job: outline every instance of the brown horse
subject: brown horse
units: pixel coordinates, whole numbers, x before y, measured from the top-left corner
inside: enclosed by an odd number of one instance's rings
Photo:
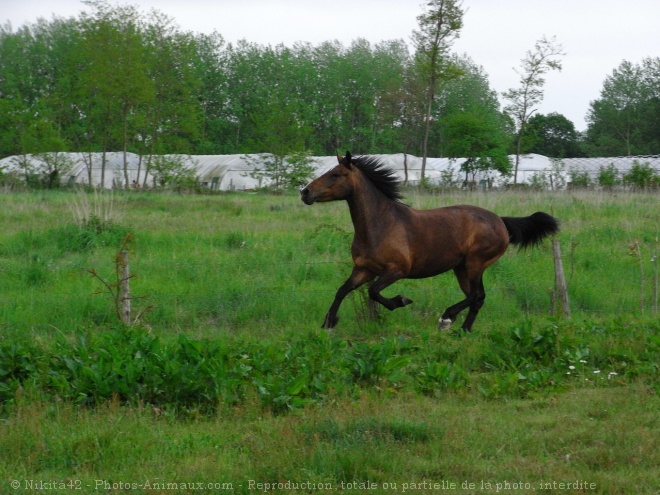
[[[372,157],[352,158],[348,151],[345,157],[338,156],[339,164],[312,182],[300,191],[302,201],[307,204],[337,200],[347,200],[355,232],[351,248],[354,265],[351,275],[338,290],[323,324],[323,328],[330,329],[336,325],[339,306],[348,293],[365,283],[372,282],[368,290],[370,298],[391,310],[411,304],[412,300],[400,294],[389,299],[381,295],[381,291],[398,280],[405,278],[413,279],[431,277],[453,269],[460,286],[465,295],[465,299],[447,308],[439,321],[439,328],[448,328],[462,310],[470,308],[462,328],[469,332],[485,299],[485,293],[482,277],[485,269],[499,259],[510,244],[519,245],[521,249],[539,244],[545,237],[557,233],[559,229],[558,221],[547,213],[537,212],[528,217],[501,217],[487,210],[475,206],[459,205],[427,210],[417,210],[401,203],[400,183],[393,171],[385,167],[379,159]]]

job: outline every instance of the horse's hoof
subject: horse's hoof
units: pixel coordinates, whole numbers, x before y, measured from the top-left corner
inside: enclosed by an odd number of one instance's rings
[[[448,319],[440,318],[438,324],[438,330],[446,330],[450,329],[452,323],[452,319]]]
[[[327,315],[326,318],[322,326],[322,328],[328,330],[328,331],[333,330],[337,323],[339,318],[335,317],[336,318],[331,318]]]
[[[393,310],[395,310],[393,309],[404,307],[408,305],[413,303],[414,302],[410,299],[402,295],[398,295],[393,298],[392,299],[393,304],[394,303],[391,308],[387,308]]]

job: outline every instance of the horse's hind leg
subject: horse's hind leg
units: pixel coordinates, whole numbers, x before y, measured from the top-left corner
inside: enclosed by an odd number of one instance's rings
[[[451,325],[456,319],[459,313],[469,306],[470,285],[468,276],[464,265],[454,268],[454,272],[460,287],[466,297],[466,298],[447,308],[442,315],[438,323],[438,330],[444,330],[449,329]]]
[[[463,264],[453,270],[454,271],[460,286],[466,298],[453,305],[446,309],[438,323],[438,328],[442,330],[450,328],[451,324],[455,321],[460,312],[469,307],[470,310],[462,326],[464,330],[469,332],[480,309],[483,305],[485,298],[485,292],[482,279],[483,270],[475,270],[474,273],[470,273]]]
[[[463,321],[462,329],[467,332],[470,332],[473,324],[479,311],[485,302],[485,290],[483,284],[482,276],[479,276],[478,280],[474,281],[471,285],[473,289],[468,297],[471,301],[469,307],[469,311],[464,322]]]

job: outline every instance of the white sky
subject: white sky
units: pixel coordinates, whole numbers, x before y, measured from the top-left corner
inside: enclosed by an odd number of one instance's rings
[[[586,130],[585,118],[591,101],[598,98],[604,80],[624,59],[637,64],[645,57],[660,57],[660,0],[464,0],[463,5],[467,10],[461,35],[454,45],[455,52],[467,54],[486,70],[492,88],[500,93],[518,85],[518,76],[513,70],[541,36],[556,37],[566,53],[562,59],[563,71],[549,73],[546,78],[545,99],[539,109],[539,113],[559,112],[575,123],[577,130]],[[292,45],[297,41],[307,41],[313,44],[336,39],[347,45],[359,36],[375,43],[383,40],[402,39],[409,43],[412,31],[417,28],[417,16],[423,12],[421,0],[131,0],[121,1],[111,0],[110,4],[127,4],[139,6],[145,13],[154,8],[172,17],[182,30],[205,33],[218,31],[228,43],[243,39],[265,45]],[[49,19],[54,15],[65,17],[76,16],[88,7],[78,0],[0,0],[0,23],[10,22],[14,29],[43,17]]]

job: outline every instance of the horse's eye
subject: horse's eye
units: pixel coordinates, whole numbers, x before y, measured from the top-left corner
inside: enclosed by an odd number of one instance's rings
[[[337,172],[335,172],[330,176],[333,178],[339,178],[340,176],[341,175]]]

